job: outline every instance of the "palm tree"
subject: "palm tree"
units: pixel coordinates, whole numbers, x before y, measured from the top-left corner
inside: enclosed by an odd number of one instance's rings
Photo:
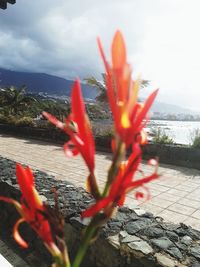
[[[10,111],[8,112],[14,115],[24,111],[25,109],[26,108],[31,105],[31,103],[36,101],[37,100],[33,97],[26,94],[26,87],[24,86],[18,89],[16,87],[13,86],[9,87],[5,87],[7,88],[0,89],[0,102],[2,107]]]
[[[103,103],[107,102],[107,98],[106,85],[105,75],[103,72],[102,77],[103,81],[102,82],[97,80],[96,78],[92,76],[87,78],[85,78],[86,83],[89,85],[96,87],[99,92],[100,93],[96,96],[96,100]]]
[[[102,76],[102,82],[97,80],[96,78],[92,76],[92,77],[85,78],[86,83],[89,85],[96,87],[98,89],[99,93],[96,98],[96,100],[100,102],[105,103],[107,102],[107,98],[106,85],[105,73],[103,73]],[[144,88],[148,86],[150,82],[149,80],[142,80],[141,83],[141,88]]]

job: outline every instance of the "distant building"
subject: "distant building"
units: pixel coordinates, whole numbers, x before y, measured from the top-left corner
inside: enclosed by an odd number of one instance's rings
[[[0,8],[3,9],[7,9],[7,3],[11,4],[15,4],[16,2],[16,0],[0,0]]]

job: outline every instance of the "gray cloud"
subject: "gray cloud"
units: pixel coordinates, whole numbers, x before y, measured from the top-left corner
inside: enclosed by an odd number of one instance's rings
[[[110,44],[115,30],[120,28],[126,38],[129,60],[134,65],[135,75],[142,73],[143,78],[152,80],[152,86],[161,87],[159,99],[163,101],[181,104],[190,107],[198,107],[199,85],[198,77],[200,72],[200,55],[199,51],[200,43],[198,26],[200,22],[198,11],[200,6],[199,0],[170,0],[166,1],[160,0],[104,0],[100,1],[94,0],[64,0],[54,1],[44,0],[36,1],[18,0],[16,4],[8,7],[6,11],[0,10],[0,67],[26,71],[44,72],[67,78],[73,78],[77,76],[84,77],[90,75],[98,75],[103,71],[103,67],[96,44],[96,37],[100,36],[105,47],[106,53],[109,54]],[[194,102],[189,103],[188,99]]]
[[[0,22],[0,30],[1,38],[0,45],[1,51],[4,51],[0,61],[0,65],[9,68],[36,71],[46,71],[64,76],[75,76],[79,75],[82,77],[90,74],[95,74],[102,70],[102,66],[99,57],[96,44],[96,36],[100,35],[107,47],[115,31],[119,26],[127,36],[132,35],[137,36],[131,46],[137,50],[139,46],[139,38],[141,34],[141,26],[138,25],[143,23],[141,19],[137,14],[136,9],[141,13],[143,7],[138,0],[133,5],[133,1],[124,1],[124,5],[121,1],[80,1],[82,0],[69,1],[61,0],[57,2],[53,1],[50,4],[48,0],[41,0],[39,5],[32,1],[23,0],[19,0],[16,5],[12,6],[6,11],[1,11]],[[134,22],[139,26],[127,28],[127,21]]]

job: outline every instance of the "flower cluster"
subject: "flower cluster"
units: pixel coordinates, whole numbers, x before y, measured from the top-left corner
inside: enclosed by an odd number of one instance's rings
[[[150,160],[149,162],[154,168],[153,174],[136,179],[136,175],[140,168],[142,158],[141,145],[145,144],[147,140],[144,128],[148,119],[148,112],[159,90],[155,90],[147,99],[144,103],[138,103],[138,93],[141,83],[140,79],[132,81],[132,70],[126,59],[126,49],[122,34],[117,30],[112,43],[112,64],[109,64],[105,56],[102,45],[100,40],[98,39],[99,50],[105,66],[105,77],[108,99],[113,118],[115,132],[112,142],[113,159],[108,174],[106,183],[103,192],[99,189],[95,172],[95,144],[94,139],[82,96],[80,83],[77,78],[72,89],[71,102],[71,114],[62,122],[47,112],[43,112],[44,117],[66,133],[71,139],[64,144],[64,151],[67,157],[75,156],[80,153],[85,162],[89,172],[87,180],[88,189],[95,199],[95,203],[82,213],[82,218],[87,217],[92,217],[91,222],[85,232],[81,248],[79,250],[72,266],[77,267],[79,266],[90,242],[95,236],[99,228],[106,220],[110,218],[117,206],[123,205],[127,193],[134,189],[140,188],[149,182],[159,177],[157,172],[158,166],[156,160]],[[35,230],[55,259],[57,266],[71,267],[66,251],[60,249],[59,242],[53,241],[56,235],[51,224],[56,221],[48,211],[46,207],[40,199],[34,185],[34,177],[29,167],[25,169],[18,163],[16,169],[17,178],[22,194],[21,203],[9,198],[4,197],[0,197],[1,200],[14,204],[21,216],[14,227],[14,237],[18,243],[24,247],[28,246],[26,242],[20,236],[18,230],[19,224],[25,221]],[[144,196],[139,190],[136,194],[137,199]],[[126,156],[129,150],[129,157]]]
[[[40,198],[38,193],[35,188],[34,179],[33,173],[30,168],[23,168],[21,164],[16,164],[16,175],[19,186],[22,194],[20,203],[17,201],[6,197],[0,196],[0,200],[13,204],[21,216],[21,217],[16,223],[13,229],[13,234],[14,238],[22,247],[27,248],[28,246],[27,242],[23,240],[19,233],[18,229],[21,223],[26,222],[28,223],[42,240],[50,252],[55,256],[59,256],[60,252],[58,248],[53,240],[53,237],[47,215],[47,211],[43,203]]]

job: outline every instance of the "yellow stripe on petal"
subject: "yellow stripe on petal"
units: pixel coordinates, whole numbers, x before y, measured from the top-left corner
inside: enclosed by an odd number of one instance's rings
[[[121,124],[123,128],[129,128],[131,126],[128,114],[127,112],[123,112],[121,119]]]
[[[130,89],[130,97],[128,103],[128,109],[131,110],[132,110],[132,109],[136,103],[138,98],[138,94],[141,84],[141,80],[139,77],[135,82],[134,80],[134,84],[133,82]]]
[[[141,132],[141,144],[143,145],[147,143],[147,134],[143,129]]]
[[[20,235],[18,231],[19,225],[25,221],[25,220],[26,219],[22,218],[18,220],[15,225],[13,229],[13,236],[16,242],[24,248],[28,248],[28,246],[27,242],[24,241]]]

